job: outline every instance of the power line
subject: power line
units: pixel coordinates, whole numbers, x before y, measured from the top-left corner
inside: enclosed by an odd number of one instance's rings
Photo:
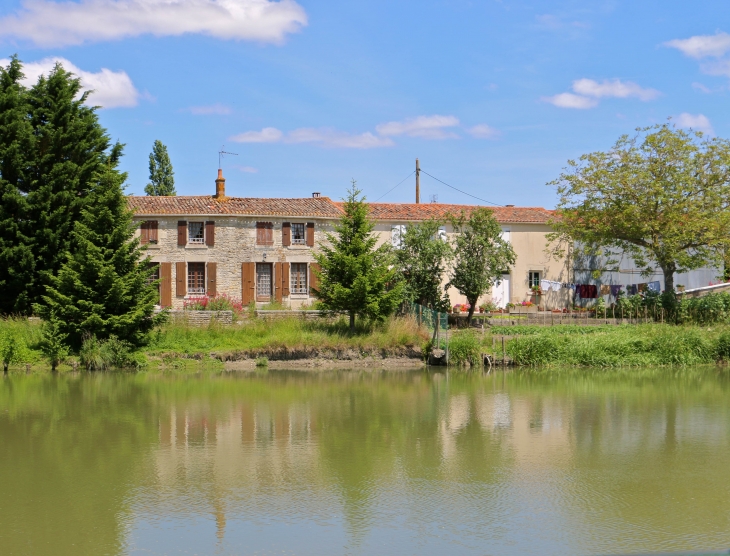
[[[402,180],[395,186],[380,197],[375,201],[374,202],[376,203],[381,199],[394,190],[400,185],[413,175],[415,173],[415,169],[407,176]]]
[[[433,176],[422,169],[420,171],[425,174],[448,187],[457,191],[463,194],[492,205],[501,207],[504,206],[478,197],[466,192],[459,189]]]

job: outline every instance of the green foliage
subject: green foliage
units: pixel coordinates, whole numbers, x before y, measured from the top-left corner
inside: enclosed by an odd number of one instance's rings
[[[68,356],[69,352],[68,347],[65,342],[68,334],[63,333],[59,321],[52,316],[51,319],[43,324],[43,333],[42,340],[39,347],[44,356],[51,366],[51,370],[55,372],[59,364]]]
[[[448,348],[449,350],[449,364],[461,366],[468,364],[473,366],[482,365],[481,354],[481,343],[476,333],[467,330],[459,333],[454,333],[449,340]]]
[[[719,337],[717,341],[717,357],[722,360],[729,361],[730,359],[730,332],[723,332]]]
[[[320,252],[313,255],[320,266],[318,289],[312,288],[324,309],[331,312],[346,311],[350,318],[350,329],[355,330],[355,317],[381,321],[395,312],[403,297],[403,286],[390,245],[384,244],[376,248],[377,239],[373,232],[374,224],[368,217],[368,208],[354,180],[344,203],[344,214],[334,232],[327,234],[328,243],[323,245]]]
[[[120,185],[125,176],[106,171],[87,195],[94,206],[82,211],[81,219],[75,223],[72,241],[73,251],[67,254],[66,260],[56,276],[50,277],[43,305],[37,305],[38,313],[48,321],[52,315],[59,320],[62,333],[67,334],[70,347],[79,348],[85,335],[91,335],[103,339],[115,336],[136,346],[144,344],[148,333],[155,325],[152,316],[157,296],[157,286],[149,281],[153,269],[142,258],[143,252],[134,236],[134,226]]]
[[[264,357],[260,357],[255,360],[255,366],[258,367],[267,367],[268,365],[268,358]]]
[[[83,366],[90,371],[98,371],[111,369],[115,368],[119,369],[139,366],[138,357],[132,352],[132,347],[129,343],[119,339],[115,336],[111,336],[105,340],[100,340],[92,335],[87,335],[84,339],[79,353],[79,357]]]
[[[622,135],[610,151],[584,154],[578,162],[570,160],[567,168],[551,185],[556,186],[559,197],[557,216],[552,223],[556,230],[550,237],[557,254],[563,254],[565,244],[573,244],[578,254],[603,255],[607,265],[615,266],[620,254],[630,255],[640,267],[648,269],[658,266],[663,271],[667,292],[674,292],[674,273],[706,266],[719,266],[727,247],[730,215],[730,142],[721,138],[704,139],[702,133],[681,131],[668,123],[638,130],[635,136]]]
[[[401,238],[401,245],[395,252],[398,266],[405,283],[405,295],[406,299],[432,309],[443,311],[447,311],[450,303],[442,283],[446,267],[453,257],[453,251],[450,244],[446,239],[439,236],[440,221],[428,220],[420,223],[409,224]]]
[[[14,328],[8,327],[3,327],[0,331],[0,360],[3,366],[3,372],[7,374],[10,365],[21,363],[27,361],[29,354],[25,340]]]
[[[110,138],[99,124],[96,109],[85,104],[89,93],[81,93],[80,80],[57,65],[48,76],[41,76],[31,88],[23,86],[22,64],[14,56],[6,68],[0,68],[0,210],[0,286],[4,289],[0,301],[0,314],[30,314],[34,303],[40,302],[50,277],[58,272],[69,250],[74,223],[79,219],[82,211],[92,203],[88,194],[102,171],[115,173],[122,148],[119,144],[111,146]]]
[[[173,169],[166,146],[160,140],[155,140],[152,153],[149,156],[149,163],[150,181],[145,187],[145,193],[149,196],[176,196],[176,191],[174,185],[174,173]]]
[[[454,287],[467,298],[470,306],[467,320],[470,322],[479,297],[486,293],[516,261],[516,256],[510,244],[501,238],[502,229],[490,210],[479,208],[471,213],[468,219],[463,213],[453,219],[454,230],[457,234],[454,247],[455,259],[449,285]]]

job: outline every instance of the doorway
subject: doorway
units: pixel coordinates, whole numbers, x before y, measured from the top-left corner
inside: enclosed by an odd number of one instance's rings
[[[272,292],[272,286],[273,282],[272,277],[272,263],[256,263],[256,300],[258,301],[267,302],[271,300]]]
[[[510,300],[510,274],[503,274],[499,283],[492,286],[492,299],[498,308],[504,309]]]

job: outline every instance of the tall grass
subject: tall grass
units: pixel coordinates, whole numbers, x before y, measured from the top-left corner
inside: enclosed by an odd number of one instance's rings
[[[459,366],[463,366],[467,364],[475,366],[482,364],[481,356],[482,348],[480,339],[475,332],[468,330],[453,334],[449,341],[449,364],[453,364]]]

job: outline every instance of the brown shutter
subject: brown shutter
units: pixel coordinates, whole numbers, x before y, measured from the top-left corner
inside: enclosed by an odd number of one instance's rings
[[[316,289],[319,287],[319,279],[315,272],[319,272],[321,268],[319,264],[311,263],[309,266],[309,283],[310,295],[314,295],[311,291],[313,288]]]
[[[242,263],[242,304],[247,305],[254,301],[255,301],[255,263],[251,262],[246,263]]]
[[[282,284],[281,279],[283,275],[283,263],[277,262],[274,266],[274,270],[275,274],[273,278],[274,282],[274,293],[276,301],[280,303],[282,302]]]
[[[291,246],[291,223],[285,221],[282,225],[282,246]]]
[[[210,297],[214,297],[217,295],[216,282],[217,276],[216,278],[217,263],[213,262],[207,262],[207,281],[206,294]]]
[[[185,262],[176,262],[176,296],[181,297],[185,296],[187,292],[186,290],[187,280],[187,267]]]
[[[315,229],[314,228],[315,224],[312,222],[306,224],[306,245],[310,247],[314,247],[314,233]]]
[[[256,244],[260,245],[264,243],[264,223],[262,222],[257,222],[256,225]]]
[[[140,238],[140,242],[143,246],[144,245],[149,243],[149,222],[145,221],[144,220],[141,224],[140,231],[141,229]]]
[[[148,238],[149,242],[154,244],[158,244],[158,221],[148,221],[149,228],[148,233]]]
[[[286,263],[282,263],[282,294],[285,298],[290,296],[290,263]]]
[[[160,264],[160,305],[163,307],[172,307],[172,279],[171,275],[172,271],[171,268],[172,264],[168,262],[164,262]]]
[[[215,231],[215,221],[206,221],[205,226],[205,236],[206,246],[213,247],[215,243],[214,241]]]
[[[177,246],[185,246],[187,243],[187,221],[178,221],[177,240]]]

